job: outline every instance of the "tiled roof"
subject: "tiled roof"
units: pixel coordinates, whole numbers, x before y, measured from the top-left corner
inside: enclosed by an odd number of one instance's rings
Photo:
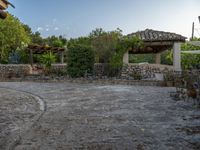
[[[126,35],[129,37],[134,36],[138,36],[140,38],[145,42],[155,42],[168,41],[181,42],[185,42],[185,41],[187,38],[181,35],[174,33],[166,32],[162,31],[158,31],[150,29],[147,29],[143,31],[139,31],[131,34]]]

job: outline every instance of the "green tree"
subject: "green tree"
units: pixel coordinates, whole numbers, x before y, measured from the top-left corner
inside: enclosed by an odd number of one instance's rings
[[[91,39],[88,37],[81,37],[77,38],[72,39],[74,38],[72,38],[69,40],[67,46],[70,47],[74,45],[80,45],[91,46]]]
[[[130,38],[129,37],[125,37],[121,38],[117,44],[116,48],[116,52],[114,54],[111,58],[110,63],[113,69],[120,68],[122,67],[123,63],[123,58],[124,52],[125,54],[128,50],[133,49],[137,49],[142,47],[143,45],[143,43],[138,37],[134,36]]]
[[[107,34],[108,33],[101,28],[95,28],[97,29],[93,30],[92,31],[89,35],[90,40],[91,39],[96,38],[103,35]]]
[[[196,54],[188,54],[182,53],[181,58],[182,65],[183,69],[187,69],[195,67],[200,64],[200,55]],[[184,45],[183,43],[181,47],[182,51],[193,50],[200,50],[200,46],[195,46],[185,43]],[[193,40],[198,41],[200,41],[200,39],[196,38]]]
[[[89,36],[91,40],[91,44],[95,51],[96,57],[96,62],[105,63],[109,63],[112,56],[115,53],[119,40],[122,36],[121,32],[123,32],[119,29],[115,30],[116,31],[107,32],[103,31],[100,27],[100,29],[97,29],[91,32]]]
[[[40,45],[44,45],[45,41],[44,43],[44,40],[41,36],[40,32],[37,31],[37,32],[31,34],[31,43],[34,44]]]
[[[19,47],[20,47],[25,44],[28,44],[30,41],[30,39],[24,28],[22,23],[15,17],[9,14],[8,13],[8,17],[4,20],[0,20],[0,62],[8,62],[8,57],[10,53],[14,51]]]
[[[129,55],[129,62],[132,63],[141,63],[142,62],[155,63],[155,55],[153,54],[132,54],[134,55]]]
[[[44,43],[47,45],[54,47],[65,47],[67,44],[67,39],[65,39],[65,38],[61,36],[57,37],[53,35],[54,36],[50,36],[45,39],[44,38]]]
[[[82,77],[86,74],[88,73],[92,73],[93,72],[94,62],[94,50],[90,47],[83,45],[74,45],[70,47],[69,46],[68,57],[68,63],[67,70],[68,74],[72,77]]]
[[[164,52],[161,54],[161,64],[169,65],[173,65],[173,50],[168,50]]]

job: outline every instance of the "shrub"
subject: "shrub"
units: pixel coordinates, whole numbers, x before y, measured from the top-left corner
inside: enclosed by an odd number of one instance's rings
[[[93,71],[95,58],[94,60],[94,50],[90,47],[84,45],[80,45],[76,44],[69,47],[68,56],[68,64],[67,71],[69,75],[69,76],[74,77],[82,77],[89,73],[92,73]]]
[[[43,54],[40,58],[41,63],[45,65],[45,70],[48,74],[49,73],[51,69],[52,63],[55,63],[56,59],[56,57],[52,52],[48,52],[48,53]]]

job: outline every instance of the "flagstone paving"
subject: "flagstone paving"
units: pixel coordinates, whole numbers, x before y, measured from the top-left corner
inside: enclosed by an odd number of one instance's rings
[[[108,85],[81,84],[65,83],[41,83],[23,82],[21,83],[0,83],[0,139],[6,142],[0,142],[0,146],[18,150],[101,150],[181,150],[200,149],[200,110],[188,102],[172,100],[169,93],[176,90],[173,88],[168,88],[136,86]],[[4,125],[6,121],[9,126]],[[5,130],[8,134],[4,134]]]

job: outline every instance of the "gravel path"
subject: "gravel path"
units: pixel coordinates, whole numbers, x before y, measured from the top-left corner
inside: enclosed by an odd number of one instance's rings
[[[28,126],[22,122],[31,122],[30,111],[32,115],[39,114],[43,111],[42,115],[22,134],[20,140],[12,148],[16,150],[105,150],[185,150],[200,149],[200,111],[188,102],[179,101],[175,101],[170,98],[170,92],[174,92],[174,88],[145,87],[139,86],[124,86],[116,85],[112,86],[104,85],[61,83],[38,83],[25,82],[21,83],[0,83],[0,87],[8,88],[13,90],[0,90],[0,101],[4,106],[0,106],[1,117],[7,115],[7,109],[10,110],[8,120],[16,124]],[[35,102],[35,99],[31,99],[30,93],[39,96],[45,103],[45,109],[41,111],[39,104]],[[0,120],[0,131],[7,131],[13,133],[13,128],[4,127],[2,123],[7,121]],[[19,114],[23,121],[16,120],[11,116],[14,114]],[[5,136],[1,133],[0,138],[5,140],[13,136]],[[17,99],[18,95],[23,101],[21,102]],[[18,108],[16,113],[13,107]],[[5,142],[1,142],[6,146]]]

